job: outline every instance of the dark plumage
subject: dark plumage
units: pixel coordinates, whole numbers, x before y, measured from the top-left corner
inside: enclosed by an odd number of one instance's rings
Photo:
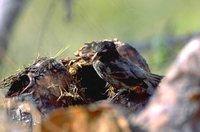
[[[146,71],[150,72],[150,69],[146,61],[134,47],[129,44],[125,43],[126,44],[121,45],[116,48],[118,52],[121,56],[126,58],[128,59],[134,64]]]
[[[127,59],[119,55],[118,51],[117,51],[114,43],[109,41],[105,41],[101,43],[103,44],[99,44],[97,48],[97,53],[92,57],[93,66],[97,73],[102,79],[106,81],[114,87],[119,89],[123,88],[131,90],[135,90],[136,86],[140,86],[144,89],[142,90],[147,90],[148,87],[157,87],[157,86],[162,78],[163,77],[146,71],[131,62]]]

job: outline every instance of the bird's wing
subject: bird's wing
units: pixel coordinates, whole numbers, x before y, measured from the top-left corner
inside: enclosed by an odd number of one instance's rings
[[[112,78],[124,83],[127,85],[131,86],[131,85],[133,86],[141,84],[145,78],[145,76],[142,70],[142,73],[138,73],[136,72],[141,72],[141,69],[131,63],[126,59],[122,58],[124,59],[119,59],[112,63],[111,63],[110,67],[112,70],[110,73],[110,75]]]
[[[111,61],[109,66],[111,71],[110,70],[110,74],[113,78],[118,79],[119,77],[119,79],[123,78],[126,79],[130,78],[130,76],[135,78],[136,80],[137,76],[136,75],[132,73],[129,66],[125,63],[121,61],[117,60],[118,61],[112,62]]]

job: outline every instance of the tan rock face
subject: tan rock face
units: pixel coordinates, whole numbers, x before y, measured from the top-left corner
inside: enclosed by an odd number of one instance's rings
[[[119,108],[114,105],[104,102],[100,102],[102,103],[99,103],[87,106],[70,107],[66,109],[60,109],[51,114],[48,119],[43,122],[42,125],[42,131],[45,132],[52,132],[56,131],[60,132],[64,131],[73,132],[120,132],[130,132],[130,130],[128,122],[124,115],[121,113]]]
[[[192,41],[185,47],[177,58],[177,59],[169,70],[166,76],[161,83],[159,88],[156,92],[151,101],[147,107],[133,122],[142,126],[147,130],[155,132],[166,131],[200,131],[200,113],[199,115],[200,107],[200,72],[199,68],[200,64],[200,38]]]

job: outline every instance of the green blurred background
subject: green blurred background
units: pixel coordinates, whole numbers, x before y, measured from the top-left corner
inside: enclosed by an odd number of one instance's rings
[[[200,27],[200,7],[199,9],[200,1],[198,0],[138,0],[73,0],[72,9],[72,16],[70,19],[66,19],[66,8],[63,0],[30,0],[20,15],[14,28],[10,41],[8,51],[1,67],[0,77],[1,79],[14,73],[18,70],[31,63],[38,55],[43,56],[53,56],[60,50],[68,46],[70,47],[58,58],[63,58],[67,56],[73,56],[73,52],[77,50],[84,42],[108,38],[117,38],[122,41],[130,43],[136,46],[140,44],[136,42],[148,42],[154,47],[147,51],[140,50],[142,55],[146,58],[153,72],[161,74],[165,74],[166,69],[174,58],[181,47],[177,46],[172,48],[167,47],[163,41],[165,37],[188,34],[199,31]]]

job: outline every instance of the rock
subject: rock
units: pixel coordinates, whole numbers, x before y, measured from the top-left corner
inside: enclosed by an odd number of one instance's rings
[[[42,126],[42,131],[45,132],[53,132],[55,131],[60,132],[64,131],[75,132],[112,132],[131,132],[126,115],[124,115],[122,109],[120,109],[116,106],[105,102],[101,102],[101,103],[94,104],[87,106],[68,107],[67,109],[59,109],[55,111],[50,115],[48,119],[43,121]]]
[[[13,78],[14,80],[5,96],[6,97],[5,102],[7,110],[8,115],[14,120],[22,122],[26,124],[32,125],[32,118],[36,115],[31,112],[34,107],[39,113],[38,115],[44,118],[51,112],[56,109],[61,107],[65,107],[70,105],[74,103],[73,97],[69,91],[71,80],[70,74],[67,71],[64,65],[60,62],[54,59],[50,58],[42,58],[37,60],[34,64],[28,67],[23,71],[18,74]]]
[[[200,39],[195,39],[190,42],[182,51],[174,63],[169,70],[165,78],[164,78],[155,94],[145,110],[139,114],[136,118],[132,118],[132,123],[141,127],[150,132],[167,132],[171,131],[176,132],[193,132],[200,131],[200,72],[199,68],[200,66]]]

